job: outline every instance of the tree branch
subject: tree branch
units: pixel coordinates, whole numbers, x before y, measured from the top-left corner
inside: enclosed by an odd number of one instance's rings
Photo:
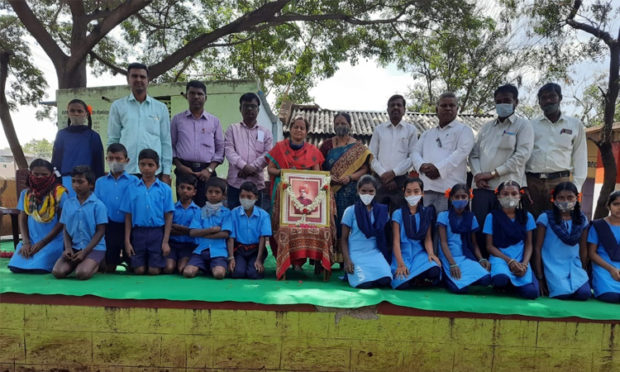
[[[574,19],[576,15],[582,4],[582,0],[576,0],[573,5],[572,9],[567,18],[566,23],[573,28],[581,30],[591,34],[597,38],[603,40],[610,47],[615,41],[609,33],[591,25],[579,22]]]
[[[95,52],[90,50],[89,54],[91,58],[93,58],[110,69],[115,73],[120,73],[118,74],[126,75],[127,72],[126,69],[119,67],[106,60]]]

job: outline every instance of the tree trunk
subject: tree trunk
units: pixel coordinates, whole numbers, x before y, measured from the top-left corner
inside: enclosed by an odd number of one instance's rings
[[[74,70],[68,70],[66,63],[61,70],[57,70],[57,74],[59,89],[82,88],[87,87],[87,79],[86,58],[84,58],[77,66]]]
[[[8,67],[10,59],[10,52],[4,52],[0,53],[0,120],[2,123],[3,129],[7,139],[16,164],[19,169],[27,169],[28,165],[13,124],[5,91],[8,74]]]

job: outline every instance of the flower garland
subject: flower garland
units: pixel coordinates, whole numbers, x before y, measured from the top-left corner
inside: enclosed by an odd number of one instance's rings
[[[330,176],[325,176],[322,181],[323,185],[322,190],[320,190],[311,204],[307,205],[302,204],[297,198],[294,194],[291,185],[285,182],[282,182],[282,187],[290,197],[290,201],[291,200],[296,209],[300,210],[304,215],[308,215],[314,211],[320,204],[325,199],[331,180]]]

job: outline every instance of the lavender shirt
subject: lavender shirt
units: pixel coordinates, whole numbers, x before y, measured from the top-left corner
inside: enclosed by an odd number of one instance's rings
[[[272,148],[273,141],[273,137],[270,131],[262,127],[257,123],[254,127],[249,128],[243,123],[234,123],[228,128],[225,134],[225,141],[226,157],[229,162],[229,167],[227,181],[229,185],[236,188],[240,187],[242,183],[249,181],[253,182],[259,190],[264,189],[265,185],[263,171],[267,164],[265,156]],[[237,173],[249,164],[259,170],[258,175],[245,178],[239,178]]]
[[[201,162],[206,163],[215,162],[222,163],[224,159],[224,140],[221,125],[219,119],[213,115],[204,110],[200,118],[195,119],[190,111],[187,110],[174,116],[170,125],[173,157],[192,162]]]

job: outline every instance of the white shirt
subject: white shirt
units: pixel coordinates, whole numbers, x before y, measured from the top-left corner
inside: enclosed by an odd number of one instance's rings
[[[412,157],[412,162],[415,169],[419,170],[420,166],[425,163],[432,163],[439,171],[440,177],[433,181],[421,172],[420,177],[424,183],[425,189],[441,193],[459,183],[466,183],[467,173],[467,158],[474,144],[474,136],[471,128],[455,120],[442,127],[437,126],[424,132],[416,143]]]
[[[498,177],[488,180],[489,189],[493,190],[502,183],[512,179],[522,187],[526,186],[525,169],[525,164],[529,158],[532,150],[534,139],[533,131],[529,120],[513,115],[500,122],[496,119],[485,124],[480,130],[469,158],[473,176],[479,173],[497,171]],[[475,181],[472,186],[476,188]]]
[[[562,114],[557,122],[552,123],[545,115],[531,121],[534,132],[534,147],[530,158],[525,167],[526,172],[539,173],[550,173],[562,171],[572,171],[574,183],[580,191],[587,176],[587,149],[584,125],[577,119]]]
[[[376,127],[371,138],[369,148],[373,156],[371,164],[372,169],[380,176],[384,173],[393,170],[396,176],[400,176],[406,174],[412,166],[410,157],[413,153],[418,137],[418,132],[415,126],[406,122],[402,121],[398,124],[394,126],[391,122],[383,123]]]

